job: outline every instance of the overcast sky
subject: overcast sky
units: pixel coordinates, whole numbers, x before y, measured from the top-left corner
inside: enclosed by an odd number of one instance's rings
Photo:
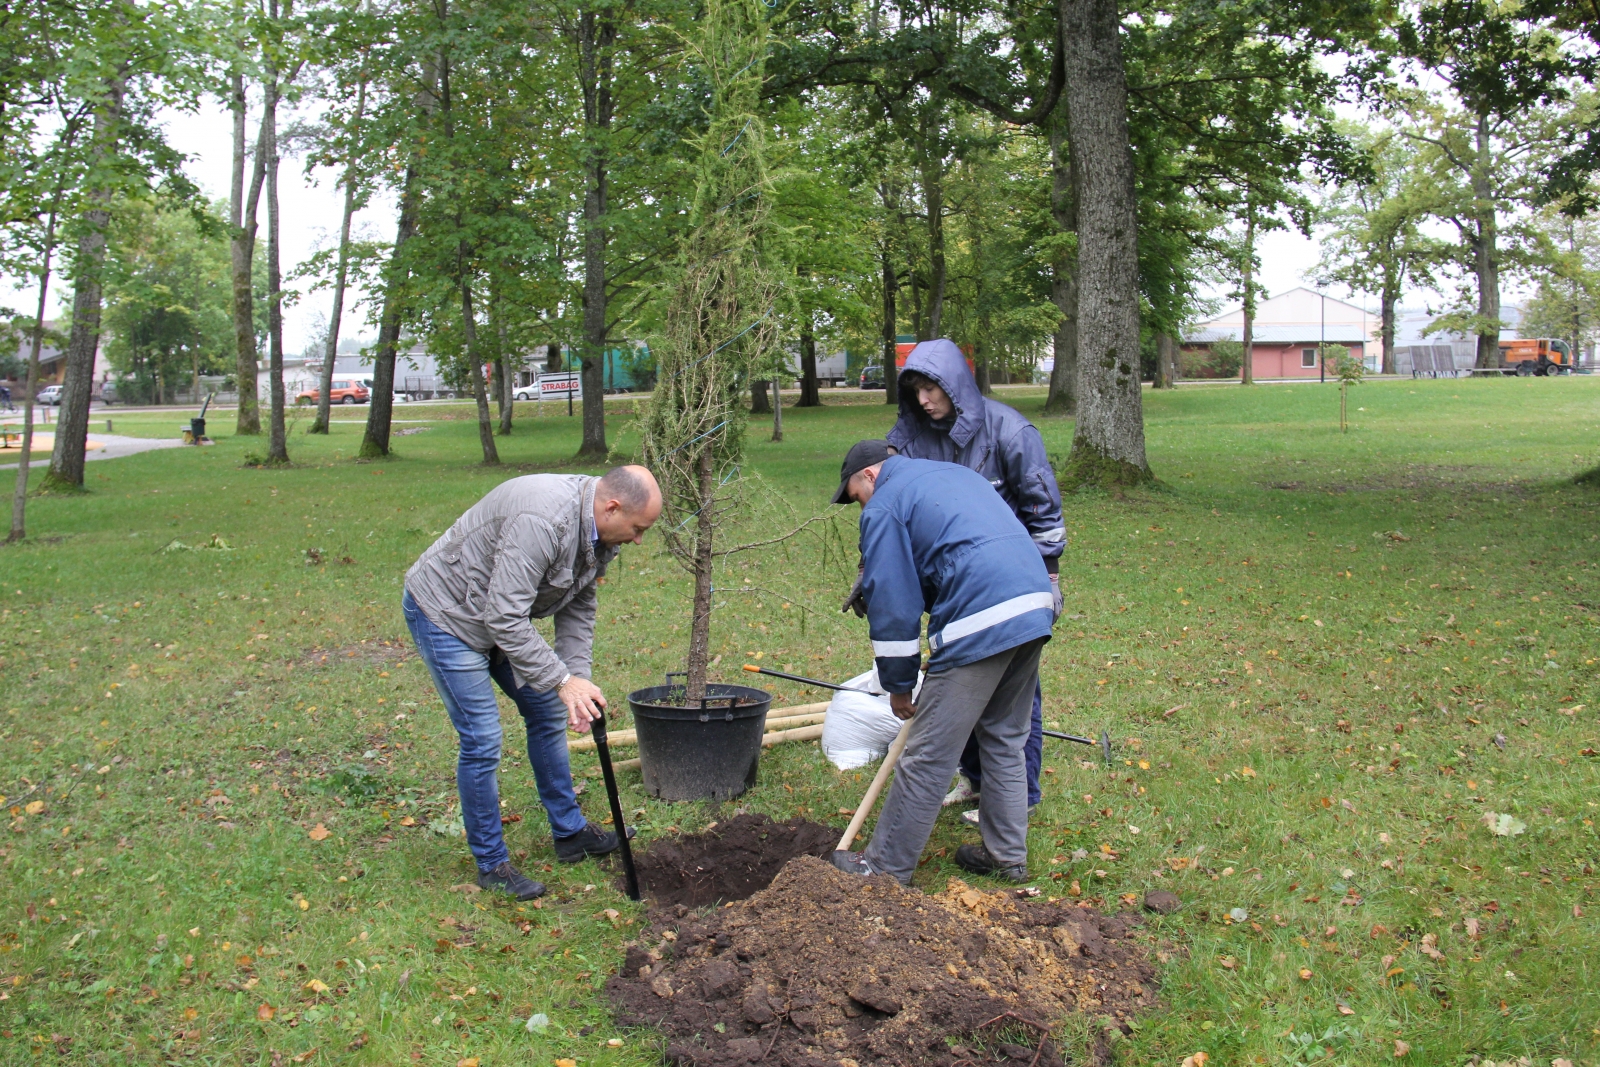
[[[280,173],[283,261],[286,278],[300,261],[336,242],[343,200],[334,173],[323,169],[306,176],[302,159],[286,160]],[[230,177],[232,136],[231,115],[214,99],[197,114],[170,113],[165,124],[171,144],[188,156],[187,172],[210,197],[226,199]],[[1318,258],[1317,243],[1290,229],[1266,233],[1260,238],[1261,279],[1271,295],[1299,285],[1311,285],[1310,274]],[[325,291],[309,292],[285,309],[285,346],[290,355],[301,352],[317,323],[329,313],[332,295]],[[356,233],[382,240],[392,239],[397,209],[393,197],[379,197],[355,218]],[[342,337],[375,335],[375,329],[367,324],[368,310],[358,289],[347,300]],[[37,297],[37,289],[0,283],[0,303],[30,313]],[[1329,288],[1329,293],[1378,310],[1375,297],[1351,293],[1339,286]],[[70,291],[57,286],[52,295],[53,315],[70,303]],[[1404,304],[1419,307],[1428,301],[1429,294],[1408,293]],[[257,254],[265,254],[265,201],[260,214],[261,236]],[[1521,288],[1506,283],[1503,296],[1508,302],[1517,298]],[[252,129],[259,118],[259,110],[252,108]],[[1225,293],[1213,293],[1226,305]]]

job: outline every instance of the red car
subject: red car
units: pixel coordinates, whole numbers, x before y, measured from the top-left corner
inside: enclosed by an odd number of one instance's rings
[[[370,398],[370,392],[366,386],[355,380],[336,380],[331,383],[330,400],[331,404],[366,404]],[[317,403],[320,398],[320,388],[313,388],[300,392],[296,397],[296,402]]]

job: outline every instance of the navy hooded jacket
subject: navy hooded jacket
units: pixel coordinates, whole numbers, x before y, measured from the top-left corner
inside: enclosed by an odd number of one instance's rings
[[[984,476],[1022,523],[1052,574],[1067,543],[1059,487],[1037,428],[1015,409],[982,396],[959,348],[946,338],[916,344],[902,369],[898,421],[887,437],[888,443],[904,456],[957,463]],[[953,401],[954,418],[934,421],[921,408],[914,393],[903,385],[903,374],[916,372],[936,382]]]
[[[872,496],[860,515],[860,547],[863,564],[862,587],[879,680],[890,694],[912,692],[918,678],[922,614],[928,614],[929,672],[969,664],[1052,633],[1053,599],[1048,572],[1023,526],[981,476],[956,464],[891,456],[882,464]]]

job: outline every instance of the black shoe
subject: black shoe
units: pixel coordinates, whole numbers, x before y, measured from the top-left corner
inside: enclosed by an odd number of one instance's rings
[[[615,851],[619,846],[619,838],[615,832],[605,830],[589,820],[582,831],[574,835],[554,838],[554,847],[558,860],[565,863],[578,863],[586,858],[604,855]],[[630,840],[633,835],[630,826]]]
[[[953,858],[957,865],[970,873],[996,876],[1018,883],[1029,881],[1029,876],[1026,864],[1002,865],[992,856],[984,844],[958,846]]]
[[[831,855],[831,862],[836,868],[845,873],[866,877],[875,873],[865,860],[862,854],[846,850],[836,850]]]
[[[528,900],[543,896],[547,890],[544,884],[530,879],[523,874],[507,860],[491,871],[480,871],[477,878],[477,885],[484,889],[502,892],[517,900]]]

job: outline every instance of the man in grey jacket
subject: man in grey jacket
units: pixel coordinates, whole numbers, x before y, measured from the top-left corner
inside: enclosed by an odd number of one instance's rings
[[[662,496],[653,476],[644,467],[623,465],[600,477],[545,474],[514,478],[493,489],[450,527],[407,572],[402,606],[409,629],[459,735],[458,788],[468,844],[479,869],[478,884],[524,900],[542,895],[545,887],[512,866],[502,833],[497,777],[503,738],[494,685],[514,701],[526,724],[528,758],[561,862],[573,862],[615,850],[618,836],[586,820],[577,802],[568,765],[565,730],[585,732],[607,703],[602,691],[590,680],[597,582],[624,542],[637,543],[661,514]],[[534,628],[533,619],[553,617],[553,648]]]

